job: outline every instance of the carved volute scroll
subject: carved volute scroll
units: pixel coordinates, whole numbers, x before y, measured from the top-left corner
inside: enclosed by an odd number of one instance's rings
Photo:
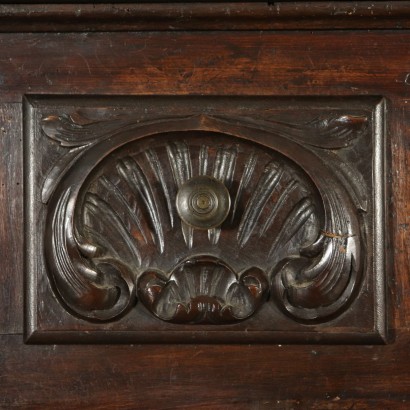
[[[221,327],[271,317],[271,326],[286,319],[293,327],[325,324],[343,315],[359,294],[368,260],[365,249],[369,233],[362,216],[369,208],[365,178],[345,163],[338,152],[366,138],[371,131],[369,114],[364,110],[353,112],[330,112],[298,121],[243,116],[219,112],[140,119],[134,115],[104,115],[96,119],[74,110],[70,113],[42,115],[39,122],[41,138],[60,152],[44,172],[39,191],[44,213],[44,263],[55,293],[71,315],[96,327],[125,318],[138,330],[138,323],[132,323],[132,311],[138,311],[155,327],[155,323],[167,322],[174,333],[184,325],[193,332],[205,325]]]

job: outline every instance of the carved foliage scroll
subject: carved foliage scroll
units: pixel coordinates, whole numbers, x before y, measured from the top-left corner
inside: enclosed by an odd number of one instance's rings
[[[142,119],[132,113],[101,116],[94,119],[77,110],[40,116],[38,135],[59,153],[44,171],[38,187],[44,218],[43,248],[45,269],[59,301],[76,320],[93,323],[115,322],[126,319],[136,331],[140,325],[132,320],[132,311],[140,311],[153,323],[167,323],[174,332],[183,324],[193,333],[207,325],[223,331],[225,325],[270,320],[269,329],[287,331],[283,321],[290,323],[289,330],[329,323],[342,316],[358,297],[363,281],[367,281],[369,228],[362,216],[369,211],[369,181],[339,153],[360,144],[372,134],[372,117],[363,109],[352,112],[327,111],[291,122],[276,116],[261,118],[256,110],[254,117],[221,111],[188,113],[186,109],[168,118],[158,115]],[[178,193],[186,183],[201,176],[207,176],[223,184],[229,194],[229,211],[221,224],[204,229],[190,225],[180,218],[176,204]],[[200,195],[202,210],[214,201]],[[255,326],[257,330],[266,330],[263,324]]]

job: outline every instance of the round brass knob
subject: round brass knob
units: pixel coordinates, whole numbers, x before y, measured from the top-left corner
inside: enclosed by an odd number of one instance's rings
[[[197,176],[189,180],[182,185],[177,193],[176,202],[177,211],[180,217],[184,222],[193,227],[199,229],[210,229],[221,225],[228,215],[230,207],[230,198],[228,190],[223,183],[210,176]]]

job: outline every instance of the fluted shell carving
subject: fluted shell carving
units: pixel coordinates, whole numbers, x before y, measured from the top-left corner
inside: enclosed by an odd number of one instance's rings
[[[143,303],[147,305],[154,314],[160,319],[177,323],[229,323],[245,319],[252,315],[263,302],[267,294],[268,282],[264,272],[256,268],[252,268],[240,275],[240,280],[230,267],[222,265],[220,261],[207,258],[198,258],[181,263],[176,267],[169,277],[160,273],[150,271],[144,272],[139,281],[138,295]]]
[[[277,136],[272,125],[271,149],[234,134],[257,134],[254,124],[230,125],[232,120],[200,116],[170,121],[162,120],[144,125],[128,120],[122,124],[122,132],[112,133],[120,124],[104,126],[87,125],[87,130],[92,129],[87,146],[79,143],[81,154],[73,153],[51,170],[44,184],[43,197],[49,209],[45,242],[46,258],[51,276],[61,298],[71,311],[83,318],[91,320],[112,320],[124,314],[135,305],[136,298],[159,319],[179,323],[228,323],[246,319],[254,314],[267,299],[295,320],[308,323],[326,320],[335,316],[349,303],[361,272],[361,238],[355,203],[339,182],[337,176],[311,151],[294,142],[300,138],[300,129],[284,144],[284,124],[280,124]],[[200,175],[207,175],[223,183],[229,191],[231,206],[228,216],[220,226],[207,230],[196,229],[180,220],[176,208],[176,198],[179,188],[190,179]],[[50,134],[50,119],[45,119],[45,133]],[[70,127],[65,124],[64,141],[66,145]],[[321,121],[319,131],[322,139],[326,123]],[[286,132],[291,135],[295,127],[289,126]],[[55,127],[51,137],[59,139]],[[360,120],[353,121],[355,130]],[[332,133],[335,125],[330,121]]]

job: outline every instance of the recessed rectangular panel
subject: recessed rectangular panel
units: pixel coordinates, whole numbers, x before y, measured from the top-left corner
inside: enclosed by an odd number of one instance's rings
[[[378,343],[386,341],[385,262],[386,248],[385,227],[385,101],[379,97],[320,98],[238,97],[156,97],[67,98],[31,96],[25,100],[25,169],[27,312],[27,341],[43,343],[73,342],[300,343]]]

